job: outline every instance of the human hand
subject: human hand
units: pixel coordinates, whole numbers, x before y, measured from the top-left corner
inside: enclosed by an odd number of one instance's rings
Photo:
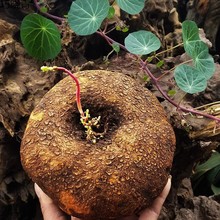
[[[151,206],[141,212],[139,217],[135,216],[131,216],[120,219],[121,220],[157,220],[161,211],[164,202],[170,190],[171,186],[171,178],[169,178],[167,183],[164,189],[160,195],[156,198]],[[65,220],[69,219],[66,214],[59,209],[54,203],[41,189],[36,183],[35,185],[35,191],[39,199],[43,216],[44,220]],[[71,217],[71,220],[81,220],[75,217]]]

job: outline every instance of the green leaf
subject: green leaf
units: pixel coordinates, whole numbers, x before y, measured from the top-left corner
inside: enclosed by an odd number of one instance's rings
[[[208,48],[208,47],[203,41],[199,40],[195,41],[190,41],[187,48],[184,48],[189,56],[193,59],[195,59],[198,55],[199,54],[202,52],[209,54],[207,53],[209,53]]]
[[[215,66],[213,57],[209,54],[203,57],[203,54],[201,54],[198,58],[196,62],[195,61],[195,66],[197,69],[201,71],[207,80],[211,78],[213,75],[215,71]]]
[[[152,61],[154,57],[152,56],[151,56],[147,58],[147,62],[150,62],[148,63],[152,62]]]
[[[205,77],[200,72],[200,71],[190,66],[186,65],[182,64],[184,65],[177,66],[174,72],[174,77],[176,82],[180,89],[187,93],[189,93],[191,94],[199,92],[204,91],[207,85],[207,81]]]
[[[145,4],[145,0],[116,0],[117,3],[121,9],[128,13],[134,15],[132,14],[137,14],[142,11],[142,8],[143,10]]]
[[[183,41],[186,42],[195,41],[200,40],[199,34],[199,30],[196,23],[193,21],[192,21],[187,20],[182,23],[182,29]]]
[[[208,45],[207,45],[200,39],[199,34],[199,30],[195,22],[191,21],[184,21],[182,25],[183,36],[184,48],[187,54],[193,59],[196,70],[197,69],[202,73],[207,80],[211,78],[213,76],[215,69],[214,59],[212,57],[209,53]]]
[[[108,0],[77,0],[73,2],[72,3],[69,13],[68,11],[68,21],[71,28],[77,35],[83,35],[81,36],[89,35],[94,33],[100,28],[101,24],[106,17],[108,16],[109,10],[110,5]]]
[[[220,162],[219,160],[219,165],[215,167],[207,172],[207,178],[209,182],[214,184],[215,183],[220,172]]]
[[[110,6],[109,9],[107,17],[108,19],[112,19],[113,18],[115,14],[115,10],[113,6]]]
[[[111,45],[113,49],[116,53],[119,53],[120,49],[120,47],[118,43],[114,43]]]
[[[192,52],[192,56],[196,69],[200,70],[201,72],[207,80],[211,78],[213,76],[215,69],[214,59],[212,57],[209,53],[208,48],[208,47],[205,43],[201,41],[198,41],[194,43],[194,47]]]
[[[156,67],[159,68],[163,66],[164,64],[164,60],[159,60],[161,61],[157,62]]]
[[[48,11],[48,8],[44,6],[42,7],[40,7],[40,12],[45,13],[49,12]]]
[[[174,96],[176,94],[176,90],[169,90],[167,94],[169,94],[167,95],[171,97]]]
[[[196,166],[195,173],[192,177],[192,178],[195,182],[197,180],[207,172],[214,168],[215,168],[215,167],[220,165],[220,153],[216,152],[213,152],[210,158],[204,163],[200,164]]]
[[[195,40],[196,41],[201,41],[199,35],[199,30],[195,22],[186,20],[182,24],[182,34],[183,38],[184,48],[187,53],[187,54],[191,56],[193,54],[191,54],[193,50]]]
[[[212,183],[211,188],[212,190],[215,195],[216,195],[220,194],[220,187],[218,187],[213,184]]]
[[[128,32],[129,31],[129,27],[128,26],[124,26],[126,27],[123,27],[121,31],[124,33]]]
[[[46,60],[55,58],[57,56],[61,49],[61,40],[60,33],[56,25],[50,20],[38,14],[28,14],[23,20],[21,24],[20,32],[21,40],[28,54],[40,60]]]
[[[153,33],[148,31],[140,30],[141,31],[134,32],[129,34],[125,39],[125,46],[127,50],[131,53],[138,55],[145,55],[150,53],[159,49],[161,45],[160,41]]]

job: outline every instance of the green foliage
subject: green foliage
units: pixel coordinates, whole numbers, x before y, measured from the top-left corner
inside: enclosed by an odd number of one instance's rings
[[[195,93],[203,91],[206,87],[207,85],[207,81],[204,76],[200,73],[201,72],[193,67],[185,65],[179,65],[181,66],[177,66],[175,70],[175,74],[174,76],[177,83],[180,89],[182,89],[184,92],[192,94]]]
[[[212,57],[209,53],[208,46],[200,39],[199,34],[199,30],[195,22],[191,21],[184,21],[182,25],[183,38],[184,48],[186,52],[192,59],[194,67],[184,64],[175,68],[174,77],[178,86],[184,91],[191,94],[204,91],[207,85],[207,80],[213,76],[215,70],[215,66],[214,61]]]
[[[107,17],[108,19],[112,19],[113,18],[115,14],[115,10],[113,6],[110,6],[109,9]]]
[[[196,41],[200,41],[199,32],[199,30],[195,22],[191,21],[184,21],[182,24],[182,34],[184,46],[184,48],[186,52],[189,56],[192,56],[192,52],[194,49],[194,44]]]
[[[23,44],[29,55],[30,55],[40,60],[46,60],[55,58],[57,56],[61,49],[61,44],[60,33],[56,25],[50,20],[38,14],[29,14],[22,21],[20,30],[21,40]]]
[[[43,13],[47,13],[48,11],[47,7],[44,6],[40,8],[40,11]]]
[[[172,90],[174,89],[168,91],[168,96],[172,97],[173,96],[176,94],[176,90]]]
[[[211,189],[215,195],[220,194],[220,153],[218,152],[213,152],[210,158],[204,163],[197,165],[195,169],[195,173],[192,176],[192,181],[194,188],[197,188],[202,182],[203,180],[208,181],[209,184]]]
[[[197,41],[195,44],[195,45],[192,58],[193,58],[194,64],[196,68],[197,69],[202,73],[207,80],[211,78],[212,77],[215,70],[214,60],[211,55],[210,55],[208,51],[208,47],[205,43],[201,41]]]
[[[125,46],[128,51],[133,54],[140,55],[146,55],[150,53],[159,49],[161,45],[160,41],[153,33],[148,31],[140,30],[141,31],[134,32],[129,34],[125,39]]]
[[[116,1],[120,8],[129,14],[137,14],[144,8],[145,0],[116,0]]]
[[[191,21],[184,21],[182,24],[182,32],[184,48],[186,52],[192,59],[192,66],[184,64],[177,66],[174,72],[174,77],[178,86],[184,91],[191,94],[204,91],[207,85],[207,81],[211,78],[214,73],[215,69],[214,61],[209,52],[208,46],[199,38],[199,30],[195,22]],[[55,24],[51,21],[37,14],[33,14],[26,16],[21,25],[21,38],[25,48],[30,55],[41,60],[53,59],[61,51],[61,45],[60,34]],[[70,10],[68,14],[68,22],[72,30],[78,35],[89,35],[95,33],[100,28],[102,23],[106,17],[110,19],[115,16],[115,11],[113,7],[109,5],[109,0],[77,0],[72,2]],[[152,32],[141,30],[129,34],[125,39],[125,48],[131,53],[137,55],[147,55],[159,49],[161,45],[160,40]],[[120,8],[130,14],[138,14],[143,8],[146,0],[116,0],[116,1]],[[112,46],[113,50],[110,54],[115,51],[117,54],[120,49],[119,43],[113,43]],[[116,30],[120,29],[120,30],[125,32],[128,31],[128,27],[123,28],[116,26]],[[156,64],[159,68],[165,64],[163,60]],[[153,57],[149,57],[147,62]]]
[[[156,66],[157,68],[161,68],[164,64],[164,60],[159,60],[161,61],[157,62]]]
[[[114,43],[111,45],[113,49],[116,53],[119,53],[120,49],[120,47],[118,43]]]
[[[116,25],[116,30],[118,31],[120,31],[124,32],[124,33],[129,31],[129,27],[125,25],[122,27],[118,25]]]
[[[100,27],[104,19],[108,16],[109,12],[109,8],[110,6],[108,0],[77,0],[73,2],[72,3],[70,10],[68,14],[68,22],[71,28],[77,35],[81,35],[83,36],[92,34],[96,32]]]

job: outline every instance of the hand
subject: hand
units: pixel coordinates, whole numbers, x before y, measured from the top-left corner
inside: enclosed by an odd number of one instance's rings
[[[141,212],[139,217],[133,216],[126,217],[119,220],[157,220],[161,211],[164,202],[170,190],[171,186],[171,178],[169,178],[167,183],[164,189],[160,195],[155,199],[152,205],[143,211]],[[42,212],[44,219],[45,220],[65,220],[69,219],[66,214],[59,209],[53,202],[40,188],[36,183],[35,186],[35,190],[40,202]],[[75,217],[71,217],[71,220],[81,220]]]

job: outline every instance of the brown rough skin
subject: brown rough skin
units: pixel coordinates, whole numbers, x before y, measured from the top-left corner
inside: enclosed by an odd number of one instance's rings
[[[166,184],[172,163],[175,146],[175,138],[173,130],[167,120],[163,110],[156,98],[151,92],[145,89],[131,78],[121,73],[97,70],[92,70],[75,73],[81,84],[81,91],[82,105],[84,110],[88,108],[92,117],[101,116],[102,123],[99,132],[108,129],[103,139],[98,140],[96,145],[85,140],[85,132],[79,121],[79,114],[76,106],[75,95],[75,84],[71,78],[67,77],[61,81],[46,94],[31,114],[21,145],[21,159],[24,168],[31,178],[68,214],[85,219],[112,219],[137,213],[151,204],[154,199],[159,195]]]

